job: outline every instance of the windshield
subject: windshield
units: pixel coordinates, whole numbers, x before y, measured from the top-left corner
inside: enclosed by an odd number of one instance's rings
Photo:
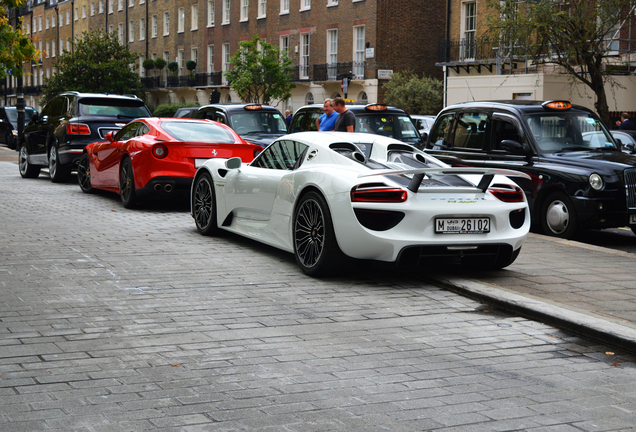
[[[586,113],[577,113],[569,112],[555,113],[551,112],[528,115],[526,119],[529,128],[541,153],[547,153],[577,151],[619,150],[608,132],[598,119]]]
[[[180,141],[195,142],[228,143],[237,143],[235,137],[230,131],[223,127],[212,123],[204,122],[188,122],[166,121],[161,124],[162,129],[175,138]]]
[[[143,102],[139,100],[133,100],[109,98],[102,99],[96,98],[84,98],[79,101],[79,105],[80,115],[107,116],[121,118],[133,118],[148,117],[150,115]]]
[[[416,129],[408,116],[395,114],[356,114],[356,125],[355,130],[358,132],[368,133],[390,137],[402,141],[410,142],[419,141],[420,137],[419,133]]]
[[[13,123],[17,123],[17,110],[14,108],[5,108],[5,111],[9,121]],[[29,123],[31,121],[33,113],[36,111],[32,109],[25,109],[24,116],[25,114],[25,124]]]
[[[287,127],[282,115],[276,112],[268,111],[244,111],[246,112],[230,113],[230,125],[238,135],[265,133],[278,134],[287,134]]]

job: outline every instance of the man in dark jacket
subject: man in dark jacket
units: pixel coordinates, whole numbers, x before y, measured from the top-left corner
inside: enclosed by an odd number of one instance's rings
[[[335,124],[335,131],[346,132],[354,132],[355,119],[355,115],[351,111],[346,108],[344,99],[338,97],[334,99],[334,110],[338,113],[338,117]]]
[[[634,124],[629,118],[628,114],[624,111],[621,115],[621,120],[616,122],[616,124],[619,128],[621,130],[635,130],[635,126]]]

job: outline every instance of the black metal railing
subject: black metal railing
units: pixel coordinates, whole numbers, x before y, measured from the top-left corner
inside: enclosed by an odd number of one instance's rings
[[[340,62],[339,63],[319,64],[313,64],[313,81],[333,81],[338,80],[337,76],[341,74],[346,74],[354,71],[353,70],[354,62]]]
[[[145,77],[141,78],[142,87],[145,89],[170,88],[185,87],[195,87],[218,86],[223,85],[222,76],[222,72],[201,73],[175,76],[176,75],[169,75],[164,78],[163,76],[149,77]]]
[[[497,58],[498,47],[499,43],[493,44],[488,38],[483,39],[469,40],[465,39],[457,40],[442,40],[438,42],[438,50],[437,63],[443,63],[481,61],[493,61]]]

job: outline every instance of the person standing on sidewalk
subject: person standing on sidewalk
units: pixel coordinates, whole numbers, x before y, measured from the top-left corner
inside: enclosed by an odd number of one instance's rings
[[[634,124],[629,118],[628,114],[624,111],[621,115],[621,119],[620,121],[616,121],[616,125],[618,126],[620,130],[635,130],[635,126]]]
[[[338,117],[335,124],[335,131],[346,132],[354,132],[355,119],[355,115],[351,111],[346,108],[344,99],[338,97],[334,99],[334,110],[338,113]]]
[[[335,126],[338,115],[334,110],[334,104],[332,99],[327,99],[324,101],[323,108],[324,114],[319,117],[316,121],[316,126],[319,131],[333,131]]]

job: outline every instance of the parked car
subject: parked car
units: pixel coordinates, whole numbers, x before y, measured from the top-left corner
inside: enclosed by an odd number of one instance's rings
[[[25,127],[23,140],[20,145],[19,162],[20,175],[25,178],[34,178],[38,176],[42,167],[48,167],[50,177],[53,182],[61,182],[66,180],[81,156],[86,145],[104,138],[108,132],[117,131],[130,121],[137,118],[150,117],[151,113],[142,100],[133,96],[86,93],[72,91],[62,93],[51,100],[44,106],[40,115],[34,114],[31,123]]]
[[[85,148],[78,165],[78,183],[83,192],[90,193],[95,189],[102,189],[119,193],[124,207],[131,208],[146,197],[171,198],[187,198],[196,169],[207,159],[217,157],[227,158],[238,157],[245,162],[249,162],[262,151],[262,147],[244,141],[228,126],[208,120],[164,118],[151,117],[139,119],[130,123],[117,132],[106,133],[105,141],[92,143]]]
[[[199,107],[180,107],[182,108],[178,108],[174,115],[175,118],[197,118],[197,114],[199,109]]]
[[[636,154],[636,131],[624,130],[611,130],[610,132],[612,136],[617,143],[619,145],[623,152],[630,154]]]
[[[404,110],[383,104],[370,104],[366,105],[345,105],[356,117],[356,122],[354,126],[354,131],[358,132],[375,134],[389,137],[417,146],[421,146],[425,143],[422,139],[411,118]],[[313,104],[301,107],[295,112],[290,126],[288,130],[292,133],[317,130],[316,119],[324,113],[322,104]]]
[[[422,161],[417,168],[394,159],[386,164],[368,158],[365,154],[387,159],[386,154],[412,147],[391,138],[357,133],[327,132],[307,132],[285,136],[272,143],[251,164],[243,164],[239,158],[207,160],[197,171],[191,193],[191,213],[200,234],[215,235],[224,229],[293,253],[300,268],[308,275],[324,275],[338,270],[348,257],[394,263],[401,262],[417,265],[432,257],[456,257],[464,265],[481,268],[503,268],[514,261],[529,230],[530,223],[525,196],[517,186],[491,184],[495,174],[529,176],[508,170],[450,168],[428,156],[414,156]],[[479,174],[480,180],[477,185],[460,178],[459,174]]]
[[[0,107],[0,143],[4,143],[11,149],[17,149],[18,131],[18,123],[17,119],[18,115],[17,110],[15,106],[8,106],[6,107]],[[33,114],[37,112],[33,107],[25,107],[25,112],[24,125],[28,124],[31,121]]]
[[[526,193],[535,227],[546,235],[572,239],[583,228],[604,228],[630,226],[636,233],[636,156],[623,153],[601,121],[591,110],[562,101],[518,101],[468,102],[447,107],[438,115],[428,140],[426,152],[453,166],[470,166],[514,169],[530,174],[531,180],[519,179],[518,183]]]
[[[211,104],[203,106],[198,109],[197,118],[209,119],[223,123],[231,127],[240,136],[247,141],[261,146],[265,149],[271,142],[287,133],[287,128],[284,117],[279,110],[272,106],[256,104]]]
[[[427,140],[430,129],[434,123],[436,116],[430,115],[411,115],[411,120],[412,118],[413,123],[420,134],[423,141]]]

